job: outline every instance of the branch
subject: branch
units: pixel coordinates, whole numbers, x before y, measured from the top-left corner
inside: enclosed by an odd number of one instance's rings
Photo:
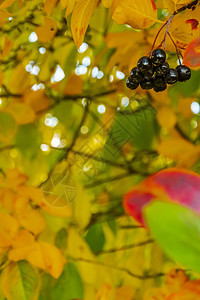
[[[136,278],[140,280],[144,280],[156,278],[156,277],[160,277],[165,275],[164,273],[160,273],[149,275],[138,275],[123,267],[118,267],[114,265],[108,265],[102,262],[96,261],[91,260],[83,258],[77,258],[70,256],[68,256],[68,259],[70,259],[74,261],[80,261],[85,262],[91,264],[95,264],[104,267],[111,268],[116,270],[125,272],[126,273],[132,277]]]
[[[127,245],[123,246],[119,248],[114,248],[107,250],[102,251],[98,253],[95,254],[99,255],[113,253],[121,251],[130,250],[130,249],[146,245],[154,242],[154,240],[150,239],[149,240],[143,241],[135,244]]]

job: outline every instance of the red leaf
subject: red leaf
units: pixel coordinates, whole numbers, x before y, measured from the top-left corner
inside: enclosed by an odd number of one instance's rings
[[[200,37],[198,37],[189,44],[188,45],[185,52],[184,57],[183,63],[189,67],[193,68],[200,67]]]
[[[191,209],[200,214],[200,176],[193,172],[185,170],[181,170],[174,168],[161,171],[149,177],[131,191],[127,193],[124,197],[123,202],[125,211],[141,224],[144,225],[144,221],[142,215],[144,206],[150,202],[156,199],[166,201],[170,201],[186,206]]]

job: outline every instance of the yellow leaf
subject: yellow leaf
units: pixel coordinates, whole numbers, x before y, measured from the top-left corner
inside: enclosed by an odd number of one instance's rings
[[[89,23],[94,9],[97,3],[97,0],[78,0],[75,5],[72,15],[71,24],[71,26],[73,38],[78,48],[80,47],[84,40],[84,37]]]
[[[114,21],[120,24],[127,24],[131,26],[136,29],[142,29],[147,28],[158,22],[157,15],[157,9],[155,3],[151,0],[133,0],[135,1],[129,0],[115,0],[113,1],[112,10],[112,17]]]
[[[109,8],[111,5],[113,0],[102,0],[102,4],[107,8]]]
[[[15,218],[10,215],[9,214],[4,212],[0,212],[0,247],[4,248],[5,247],[9,247],[12,243],[18,231],[18,223]]]
[[[11,102],[9,106],[4,109],[6,112],[10,113],[16,122],[17,123],[21,125],[22,124],[26,124],[31,123],[35,121],[36,117],[34,110],[29,106],[27,104],[21,103]]]
[[[6,112],[0,111],[0,142],[7,143],[11,142],[15,135],[17,130],[17,125],[15,121],[12,116],[8,113]]]
[[[65,18],[66,18],[70,15],[74,8],[76,0],[61,0],[60,2],[63,9],[65,9],[66,7]]]
[[[8,256],[9,260],[15,261],[15,262],[17,261],[26,259],[28,255],[31,251],[33,251],[36,246],[36,241],[35,243],[34,237],[31,233],[26,230],[21,230],[16,237],[13,243],[12,244],[12,248],[9,252]]]
[[[36,235],[37,235],[41,232],[42,232],[46,225],[46,223],[44,218],[42,215],[39,210],[33,209],[29,207],[25,207],[22,212],[17,215],[19,222],[23,227],[31,232]]]
[[[61,254],[60,250],[53,245],[45,242],[38,242],[36,248],[29,254],[27,259],[29,263],[30,263],[35,266],[42,269],[47,272],[55,278],[58,278],[61,274],[62,273],[65,262],[64,258]]]
[[[38,35],[38,40],[41,42],[46,43],[50,42],[55,35],[57,31],[57,26],[56,22],[52,19],[48,17],[45,17],[44,20],[44,25],[37,27],[36,31],[37,37]]]
[[[188,168],[192,166],[199,158],[200,151],[200,147],[196,146],[177,135],[173,134],[170,138],[166,139],[163,139],[161,142],[158,146],[158,151],[163,155],[175,161],[179,167],[183,167]]]
[[[90,219],[91,213],[90,208],[91,210],[90,196],[88,191],[84,189],[80,184],[78,187],[77,185],[77,193],[73,203],[74,207],[74,214],[77,224],[81,227],[79,228],[84,229],[88,224]],[[81,202],[80,200],[81,198]]]
[[[48,16],[51,14],[54,4],[55,0],[46,0],[45,3],[44,7],[44,11],[46,12]]]
[[[14,44],[12,40],[11,40],[7,37],[5,37],[4,45],[3,47],[2,56],[5,57],[8,55],[12,48]]]
[[[33,77],[30,76],[25,69],[25,68],[22,64],[18,64],[18,65],[14,70],[12,73],[11,79],[10,77],[9,79],[9,83],[8,83],[13,94],[14,93],[20,93],[24,91],[26,89],[31,87],[33,83]],[[16,79],[17,77],[17,81]]]
[[[162,107],[158,110],[157,117],[158,121],[161,126],[165,128],[170,129],[174,128],[175,124],[176,124],[177,120],[176,116],[172,108],[168,107]]]
[[[68,255],[78,259],[82,258],[86,260],[94,261],[94,263],[96,259],[95,257],[92,253],[88,245],[79,235],[75,230],[70,229],[68,233],[68,244],[67,253]],[[96,281],[98,277],[98,269],[96,264],[83,261],[79,260],[78,265],[81,277],[85,283],[92,284],[96,283]]]
[[[6,21],[8,18],[12,16],[9,12],[3,9],[0,9],[0,25],[3,25]]]
[[[15,1],[16,0],[1,0],[0,3],[0,8],[7,8],[11,6]]]
[[[199,28],[200,16],[199,18],[200,12],[200,7],[197,7],[195,11],[193,13],[191,10],[187,10],[184,14],[179,14],[175,16],[170,25],[169,30],[173,37],[174,38],[181,43],[188,44],[194,39],[198,37],[199,35]]]

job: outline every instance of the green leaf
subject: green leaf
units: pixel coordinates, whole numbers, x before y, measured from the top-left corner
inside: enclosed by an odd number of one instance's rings
[[[119,156],[120,151],[124,144],[130,142],[135,148],[140,149],[152,149],[152,144],[155,137],[158,129],[156,121],[155,112],[153,109],[148,108],[144,109],[138,112],[132,113],[127,114],[122,112],[118,114],[115,118],[114,122],[103,150],[103,157],[114,160]]]
[[[68,263],[65,268],[62,274],[57,281],[51,292],[52,298],[52,300],[63,300],[82,299],[83,297],[83,286],[81,278],[76,267],[73,263]]]
[[[40,133],[37,129],[33,124],[27,124],[29,125],[24,125],[19,127],[16,136],[16,145],[24,156],[30,159],[32,159],[36,156],[42,142],[42,137]]]
[[[42,285],[39,297],[39,300],[66,300],[83,299],[83,295],[84,293],[82,281],[78,271],[74,263],[68,263],[65,267],[63,272],[60,277],[56,280],[53,278],[48,274],[43,274],[42,279]]]
[[[94,224],[96,225],[91,226],[88,231],[85,237],[85,239],[91,249],[94,253],[98,253],[102,250],[105,243],[105,237],[102,226],[101,224]]]
[[[13,118],[9,113],[5,112],[0,112],[0,142],[10,142],[13,138],[16,132],[16,124]]]
[[[7,266],[4,270],[2,274],[1,283],[3,291],[5,295],[8,300],[34,300],[38,297],[37,296],[40,284],[40,280],[38,275],[36,271],[25,261],[21,261],[17,263],[12,263]]]
[[[170,257],[180,263],[185,267],[195,271],[200,272],[200,217],[188,208],[171,203],[156,201],[149,205],[145,209],[145,214],[147,223],[150,230],[155,238],[162,247]]]

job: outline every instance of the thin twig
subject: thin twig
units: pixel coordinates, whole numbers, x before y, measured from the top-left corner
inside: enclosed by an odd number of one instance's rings
[[[148,240],[137,243],[123,246],[119,248],[114,248],[106,250],[104,250],[96,254],[99,255],[113,253],[121,251],[129,250],[135,248],[149,244],[154,242],[154,240],[150,239]]]
[[[138,275],[123,267],[119,267],[114,265],[108,265],[102,262],[96,261],[91,260],[80,257],[81,258],[77,258],[70,256],[68,256],[68,259],[70,259],[74,261],[80,261],[85,262],[91,264],[95,264],[100,266],[114,269],[118,271],[122,271],[126,273],[132,277],[136,278],[140,280],[145,280],[152,279],[158,277],[164,276],[165,275],[164,273],[160,273],[149,275]]]

